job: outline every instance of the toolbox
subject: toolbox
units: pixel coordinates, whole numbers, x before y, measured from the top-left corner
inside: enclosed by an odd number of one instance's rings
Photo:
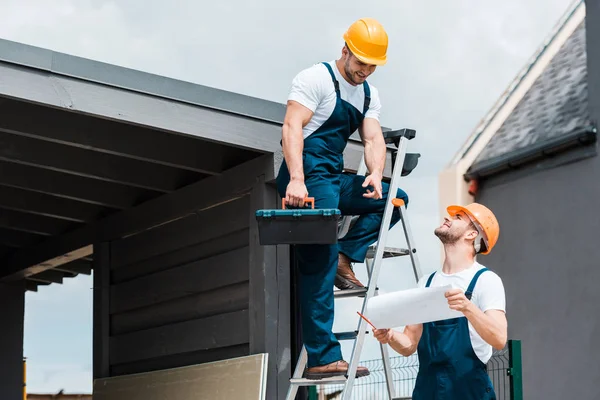
[[[310,208],[286,208],[285,199],[282,199],[282,209],[264,209],[255,211],[258,223],[260,245],[297,244],[333,244],[338,242],[338,222],[341,217],[340,209],[314,209],[314,198],[305,198],[305,204],[311,204]]]

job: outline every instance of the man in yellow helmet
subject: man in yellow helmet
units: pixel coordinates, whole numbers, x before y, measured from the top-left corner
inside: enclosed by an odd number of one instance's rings
[[[432,287],[450,285],[454,288],[445,293],[450,308],[461,312],[464,316],[446,320],[406,326],[403,332],[386,329],[374,329],[374,336],[382,343],[387,343],[400,354],[408,356],[417,351],[419,359],[419,370],[412,399],[485,400],[496,398],[486,367],[494,348],[503,349],[507,340],[507,322],[505,314],[505,294],[502,281],[498,275],[477,262],[475,258],[476,254],[489,254],[499,238],[499,224],[491,210],[477,202],[466,206],[451,206],[447,208],[450,218],[445,218],[444,223],[434,231],[442,243],[445,251],[445,260],[442,268],[420,280],[419,287]]]
[[[344,374],[349,366],[342,358],[340,346],[332,331],[334,316],[334,284],[341,290],[354,289],[365,287],[356,279],[350,262],[364,263],[368,246],[376,241],[388,193],[388,185],[381,182],[387,152],[379,120],[381,105],[378,90],[367,82],[367,78],[380,66],[387,62],[388,36],[380,23],[370,18],[362,18],[352,24],[343,36],[345,42],[339,59],[314,65],[303,70],[294,77],[287,101],[287,109],[282,131],[282,143],[284,158],[277,179],[278,192],[290,207],[303,206],[306,196],[315,197],[314,208],[339,208],[343,214],[361,215],[354,226],[336,245],[297,245],[296,252],[300,274],[300,297],[303,337],[308,356],[307,369],[304,376],[310,379],[317,379]],[[365,150],[365,160],[369,173],[367,177],[343,174],[343,152],[349,138],[358,128]],[[395,195],[408,203],[408,196],[400,189]],[[368,369],[359,366],[357,376],[368,375]],[[400,219],[397,209],[392,218],[392,225]]]

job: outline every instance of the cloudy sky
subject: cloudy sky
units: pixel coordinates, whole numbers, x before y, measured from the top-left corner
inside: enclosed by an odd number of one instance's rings
[[[373,0],[368,7],[364,1],[329,2],[310,0],[299,2],[264,1],[256,3],[245,1],[201,2],[178,0],[172,8],[165,1],[147,0],[108,1],[102,0],[0,0],[0,38],[6,39],[284,103],[291,80],[298,71],[316,62],[331,60],[339,56],[342,44],[341,34],[351,22],[363,16],[376,17],[386,27],[390,40],[388,65],[377,70],[369,82],[379,88],[383,107],[381,124],[394,128],[409,127],[417,130],[417,139],[410,144],[410,151],[421,153],[420,166],[402,185],[411,195],[410,215],[423,269],[426,273],[439,266],[439,251],[432,231],[439,222],[437,198],[437,175],[474,127],[548,34],[571,0],[507,0],[499,1],[453,0]],[[29,358],[28,386],[29,392],[91,392],[91,340],[92,282],[90,277],[84,276],[26,295],[25,355]],[[386,262],[382,274],[381,290],[390,292],[414,285],[408,262]],[[346,300],[336,311],[336,329],[353,331],[358,303]],[[371,338],[366,344],[363,359],[377,358],[378,346]],[[402,245],[400,230],[394,230],[391,240],[395,244]],[[364,268],[358,267],[359,278],[365,279]]]

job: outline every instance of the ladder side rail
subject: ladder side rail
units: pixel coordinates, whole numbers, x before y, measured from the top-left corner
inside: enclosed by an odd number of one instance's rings
[[[406,205],[401,206],[403,207],[399,207],[403,229],[404,231],[411,260],[416,281],[417,284],[419,280],[423,276],[422,269],[421,269],[416,247],[414,245],[414,240],[411,227],[407,219]]]
[[[380,344],[381,351],[384,368],[385,377],[389,398],[391,400],[395,399],[396,397],[392,371],[390,358],[387,344]]]
[[[368,288],[363,303],[361,312],[365,315],[369,299],[373,297],[379,276],[379,272],[382,261],[392,215],[395,208],[392,202],[396,195],[399,185],[399,181],[401,177],[402,167],[398,168],[397,165],[403,166],[408,140],[406,137],[401,137],[398,146],[398,155],[392,169],[392,178],[389,187],[388,195],[379,233],[374,259],[374,267],[372,273],[369,278]],[[366,323],[362,318],[359,318],[358,336],[354,344],[348,370],[347,384],[343,391],[341,396],[342,400],[350,400],[352,391],[356,377],[356,372],[358,365],[358,355],[361,354],[364,343]]]
[[[307,363],[307,352],[305,347],[303,344],[300,356],[298,360],[293,374],[291,379],[299,379],[303,377],[304,369]],[[299,389],[299,385],[290,382],[288,387],[288,391],[286,397],[287,400],[293,400],[296,396]]]

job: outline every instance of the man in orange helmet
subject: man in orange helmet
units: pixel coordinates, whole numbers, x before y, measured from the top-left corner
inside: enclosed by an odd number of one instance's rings
[[[476,400],[495,399],[494,390],[485,366],[492,354],[492,348],[503,349],[507,340],[507,322],[505,314],[505,294],[502,281],[498,275],[477,262],[474,257],[478,254],[489,254],[499,238],[499,224],[493,213],[486,207],[476,202],[465,207],[454,205],[447,208],[450,217],[445,219],[443,224],[434,231],[442,243],[445,251],[445,260],[441,269],[420,280],[419,287],[430,287],[450,285],[454,288],[445,293],[450,308],[462,312],[465,317],[406,326],[403,332],[386,329],[374,329],[374,336],[382,343],[387,343],[400,354],[408,356],[417,351],[419,359],[419,370],[412,399],[417,400],[427,399]]]
[[[334,316],[334,284],[341,290],[364,288],[356,278],[350,262],[364,263],[368,247],[376,241],[388,193],[389,185],[381,182],[387,152],[379,120],[381,105],[378,90],[366,81],[378,67],[387,62],[388,35],[379,22],[371,18],[362,18],[351,25],[343,36],[345,42],[339,59],[314,65],[303,70],[294,77],[287,101],[287,109],[282,130],[282,145],[284,157],[277,179],[278,192],[290,207],[303,206],[306,196],[315,197],[314,208],[339,208],[343,214],[360,216],[348,233],[336,245],[296,245],[296,253],[300,275],[300,298],[303,340],[308,356],[306,378],[317,379],[346,374],[349,365],[343,361],[340,346],[332,331]],[[349,138],[358,128],[365,150],[365,160],[369,173],[366,177],[343,174],[343,153]],[[395,195],[408,203],[408,196],[401,189]],[[357,376],[368,375],[368,369],[359,366]],[[392,226],[400,219],[397,209],[392,216]]]

